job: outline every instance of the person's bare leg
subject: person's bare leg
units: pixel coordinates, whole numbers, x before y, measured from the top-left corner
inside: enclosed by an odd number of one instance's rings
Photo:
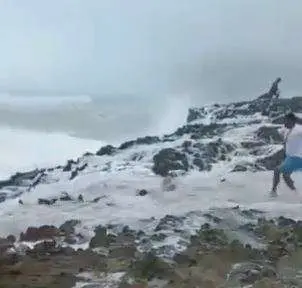
[[[286,184],[291,190],[296,191],[296,189],[294,185],[294,182],[291,177],[291,173],[284,173],[283,176],[284,180]]]
[[[277,188],[280,182],[280,172],[279,167],[275,169],[274,172],[273,179],[273,183],[272,187],[271,194],[276,195],[277,193]]]

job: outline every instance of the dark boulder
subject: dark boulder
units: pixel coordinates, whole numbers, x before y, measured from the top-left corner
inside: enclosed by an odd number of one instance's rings
[[[257,164],[264,167],[265,169],[270,170],[274,170],[277,166],[281,164],[285,156],[285,154],[284,149],[282,149],[269,155],[261,158],[256,161]]]
[[[199,139],[205,137],[210,137],[218,135],[224,131],[226,130],[227,124],[218,124],[214,123],[212,124],[207,125],[201,124],[188,124],[181,127],[176,130],[171,136],[178,136],[178,137],[182,136],[186,134],[191,134],[191,139]]]
[[[121,144],[119,148],[121,150],[127,149],[135,145],[149,145],[154,144],[160,142],[160,138],[156,136],[147,136],[145,137],[140,137],[135,140],[133,140],[127,141]]]
[[[73,200],[71,196],[66,192],[63,192],[59,199],[61,200],[59,201],[69,201]]]
[[[144,189],[140,189],[142,190],[137,191],[136,195],[139,196],[146,196],[148,193],[148,191]]]
[[[1,192],[0,195],[0,203],[5,201],[7,196],[7,193]]]
[[[76,164],[77,163],[73,160],[68,160],[67,163],[63,168],[64,173],[65,172],[68,172],[72,170],[72,166]]]
[[[280,134],[278,130],[279,127],[267,126],[262,126],[264,127],[260,127],[256,132],[257,137],[262,140],[268,143],[277,144],[281,143],[283,142],[283,138]]]
[[[235,166],[232,170],[232,172],[244,172],[248,170],[248,168],[244,165],[239,164],[235,165]]]
[[[102,226],[99,226],[95,228],[94,233],[95,231],[95,236],[90,240],[89,247],[93,249],[93,248],[100,247],[109,247],[110,242],[107,236],[107,230],[106,228]]]
[[[69,180],[73,180],[77,175],[78,177],[79,172],[84,170],[84,169],[88,167],[88,163],[84,163],[86,164],[81,165],[83,166],[77,167],[73,170],[69,179]]]
[[[240,143],[242,147],[243,148],[248,149],[252,149],[265,145],[265,142],[261,141],[244,141]]]
[[[172,148],[166,148],[159,151],[155,156],[154,154],[153,160],[154,164],[152,169],[155,174],[165,177],[169,175],[169,172],[177,170],[188,171],[189,167],[189,164],[185,154],[178,151]]]
[[[34,227],[30,227],[27,229],[25,233],[21,233],[20,236],[20,241],[22,241],[35,242],[39,240],[50,239],[61,236],[61,231],[57,228],[54,226],[44,225],[38,228]]]
[[[114,146],[110,145],[108,145],[101,147],[96,153],[96,155],[101,156],[105,155],[109,155],[110,156],[115,154],[117,150]]]
[[[75,226],[76,226],[81,223],[80,222],[79,220],[76,220],[72,219],[74,220],[69,220],[64,223],[59,227],[60,231],[62,231],[65,235],[69,235],[75,233]]]
[[[204,108],[189,108],[187,119],[187,123],[189,123],[198,119],[202,119],[206,116],[206,112]]]
[[[43,168],[42,170],[37,169],[28,172],[22,173],[17,173],[12,176],[7,180],[0,181],[0,189],[7,186],[29,186],[36,177],[42,172],[44,172]]]
[[[38,200],[38,204],[41,205],[52,205],[56,203],[58,199],[55,198],[51,199],[47,199],[39,198]],[[23,202],[22,203],[23,205]]]

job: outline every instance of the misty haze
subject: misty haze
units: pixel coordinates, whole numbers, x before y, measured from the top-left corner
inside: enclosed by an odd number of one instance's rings
[[[302,86],[299,76],[301,72],[301,50],[300,29],[302,22],[299,11],[302,5],[298,0],[287,2],[279,0],[257,0],[203,1],[199,0],[183,1],[148,1],[130,0],[126,2],[121,0],[105,1],[92,0],[88,1],[71,0],[57,1],[26,1],[11,0],[0,2],[0,33],[1,37],[0,58],[0,85],[2,92],[21,90],[46,91],[51,90],[71,93],[116,94],[135,94],[141,97],[155,97],[167,93],[188,94],[200,104],[211,100],[248,98],[265,90],[273,79],[279,76],[283,78],[282,90],[286,96],[300,93]]]

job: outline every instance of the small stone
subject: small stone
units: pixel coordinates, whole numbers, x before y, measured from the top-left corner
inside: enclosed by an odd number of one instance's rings
[[[99,200],[103,197],[96,197],[98,198],[94,198],[92,201],[92,203],[96,203],[100,201]]]
[[[148,194],[147,190],[143,189],[141,190],[140,190],[135,194],[138,196],[146,196]]]
[[[63,232],[64,232],[65,235],[69,235],[74,233],[75,231],[75,226],[79,224],[80,223],[82,223],[78,220],[69,220],[67,221],[58,228]]]
[[[60,201],[71,201],[72,199],[70,195],[66,192],[63,192],[61,198],[60,196]]]
[[[38,204],[41,205],[52,205],[56,203],[57,199],[52,199],[48,200],[48,199],[39,198],[38,200]]]

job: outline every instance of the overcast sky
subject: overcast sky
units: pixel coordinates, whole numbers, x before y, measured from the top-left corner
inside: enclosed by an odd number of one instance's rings
[[[248,97],[263,92],[274,78],[281,76],[284,80],[281,87],[284,94],[302,93],[302,0],[145,0],[1,0],[0,8],[0,89],[51,89],[85,93],[138,93],[142,95],[166,93],[191,93],[207,99],[218,99]]]

